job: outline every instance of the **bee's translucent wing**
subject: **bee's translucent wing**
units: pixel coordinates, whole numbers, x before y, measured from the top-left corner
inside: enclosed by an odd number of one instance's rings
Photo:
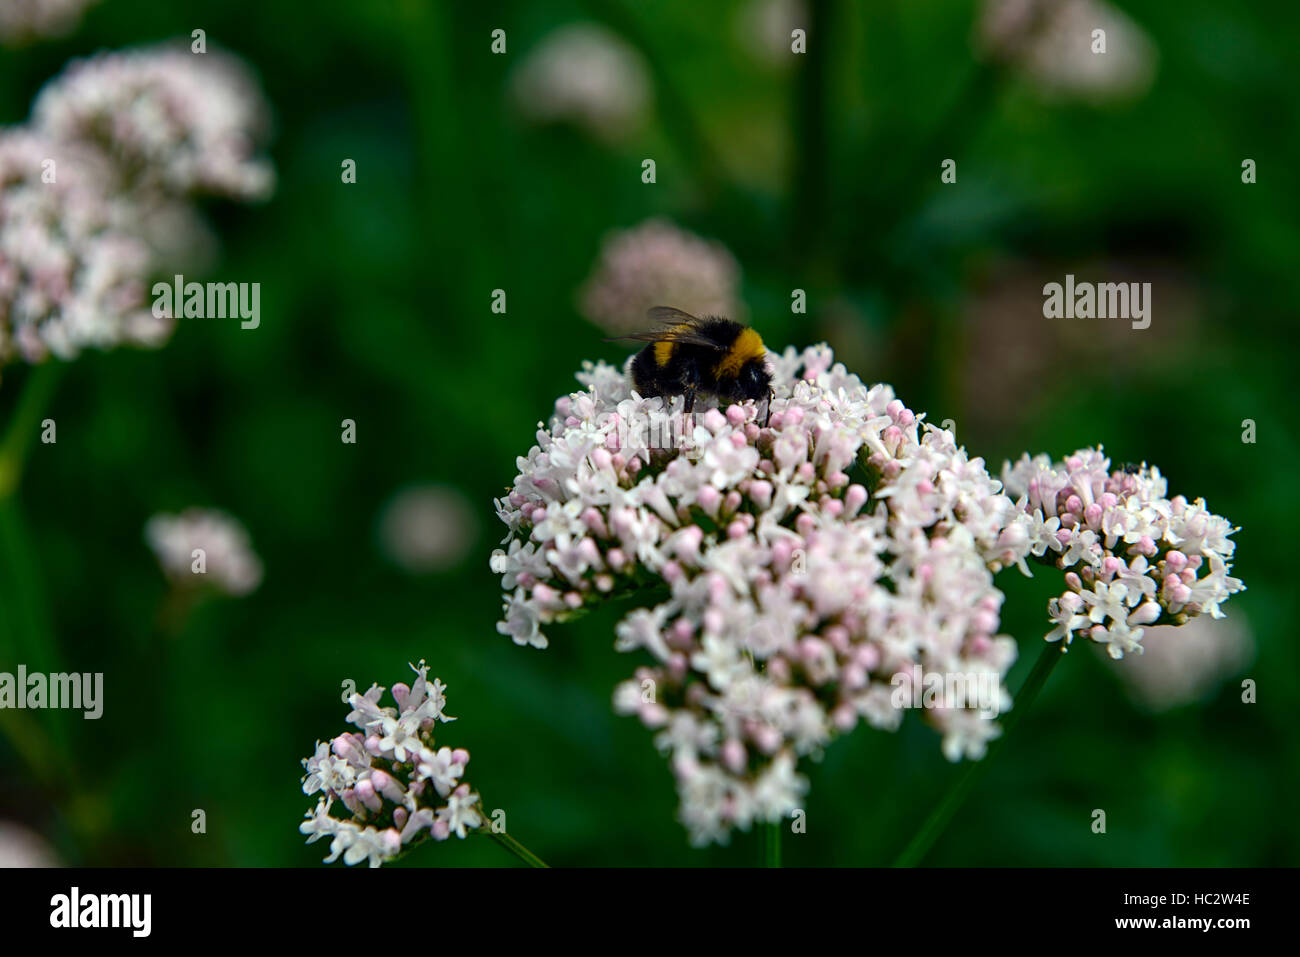
[[[650,331],[609,338],[604,341],[630,340],[648,342],[673,342],[700,346],[720,351],[725,350],[724,346],[701,334],[698,329],[703,320],[679,309],[663,306],[657,306],[647,310],[647,317],[651,320],[660,323],[660,328]]]
[[[656,306],[647,310],[647,318],[654,322],[672,325],[683,324],[690,326],[698,325],[701,321],[698,317],[674,307],[664,306]]]

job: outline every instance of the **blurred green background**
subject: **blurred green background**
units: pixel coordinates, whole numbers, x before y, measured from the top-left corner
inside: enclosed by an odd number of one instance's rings
[[[89,354],[67,367],[50,406],[59,442],[33,446],[0,580],[0,671],[11,669],[23,635],[45,635],[28,669],[105,672],[104,718],[49,711],[11,716],[0,744],[0,817],[40,832],[65,863],[100,865],[317,865],[328,848],[302,843],[301,757],[344,728],[341,681],[392,686],[422,656],[448,685],[452,723],[438,740],[471,749],[468,778],[521,841],[553,865],[751,865],[762,858],[757,835],[738,835],[729,848],[691,849],[677,821],[672,778],[639,722],[612,714],[611,690],[638,662],[612,650],[616,606],[551,631],[548,651],[519,648],[495,632],[501,593],[487,559],[503,533],[491,506],[581,360],[627,355],[576,312],[575,295],[608,232],[658,215],[727,245],[740,262],[750,318],[774,346],[828,341],[865,381],[891,381],[909,407],[955,423],[958,440],[994,465],[1025,450],[1061,453],[1101,441],[1114,459],[1157,462],[1172,485],[1240,525],[1235,572],[1250,588],[1225,608],[1255,635],[1255,661],[1200,702],[1153,715],[1132,704],[1109,664],[1078,644],[926,862],[947,865],[1293,865],[1300,862],[1297,628],[1285,564],[1296,540],[1295,326],[1300,289],[1296,4],[1123,0],[1158,55],[1151,89],[1115,104],[1044,95],[1031,77],[987,65],[973,40],[978,4],[945,0],[806,3],[809,53],[774,67],[746,50],[747,3],[513,2],[482,4],[103,0],[67,38],[0,53],[0,124],[22,123],[35,93],[69,58],[207,31],[208,43],[239,53],[258,73],[275,116],[276,195],[262,206],[211,205],[223,252],[209,279],[261,282],[262,327],[242,332],[234,321],[185,320],[163,350]],[[913,716],[893,735],[860,728],[809,765],[808,834],[785,840],[787,864],[888,864],[955,776],[933,732]],[[604,23],[648,63],[655,103],[643,128],[612,144],[571,125],[529,126],[510,108],[510,71],[553,29],[575,21]],[[245,522],[267,571],[253,596],[203,603],[171,638],[153,624],[168,591],[141,533],[149,515],[197,504],[225,508]],[[462,562],[436,575],[405,575],[378,548],[377,519],[394,491],[423,480],[458,488],[472,507],[477,529]],[[1154,282],[1153,326],[1043,319],[1041,285],[1065,276]],[[1054,576],[1009,574],[1003,625],[1022,645],[1013,691],[1037,653]],[[401,866],[514,864],[497,845],[477,838],[421,848]],[[0,381],[0,423],[8,422],[30,370],[14,364]],[[1258,704],[1240,703],[1239,677],[1258,681]],[[956,158],[958,183],[940,184],[940,162]],[[341,419],[357,420],[357,444],[339,442]],[[790,313],[793,288],[807,290],[808,314]],[[357,184],[340,183],[342,159],[357,160]],[[1091,833],[1092,809],[1107,810],[1108,834]],[[1242,159],[1258,162],[1258,184],[1241,183]],[[492,289],[508,291],[508,313],[490,311]],[[489,52],[495,28],[507,30],[508,53]],[[190,833],[194,808],[207,811],[207,834]],[[644,157],[657,160],[657,183],[641,183]],[[1241,441],[1246,418],[1257,422],[1257,443]]]

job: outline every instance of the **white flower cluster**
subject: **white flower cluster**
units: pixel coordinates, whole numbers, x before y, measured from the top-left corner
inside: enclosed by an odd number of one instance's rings
[[[93,144],[113,160],[118,171],[134,186],[155,186],[171,194],[209,194],[244,200],[263,199],[271,190],[275,179],[269,162],[256,156],[255,143],[267,125],[266,109],[251,75],[241,62],[217,50],[198,55],[181,46],[100,54],[74,62],[40,92],[33,106],[33,124],[58,140]]]
[[[743,307],[739,300],[740,266],[727,248],[719,242],[707,240],[685,230],[664,219],[652,218],[630,229],[615,231],[604,239],[597,265],[579,293],[581,312],[589,321],[613,335],[644,331],[647,309],[667,303],[699,316],[720,315],[736,318],[743,317]]]
[[[163,343],[173,328],[173,320],[154,318],[147,301],[145,283],[152,257],[149,245],[131,226],[136,214],[132,204],[112,188],[112,172],[100,156],[81,147],[61,143],[44,134],[20,128],[0,133],[0,363],[17,355],[29,362],[41,362],[51,354],[69,359],[86,347],[108,348],[121,343],[149,346]]]
[[[600,139],[613,142],[638,128],[652,101],[651,85],[643,58],[614,33],[596,24],[575,23],[556,29],[527,54],[511,77],[510,90],[521,114],[533,123],[569,122]]]
[[[0,364],[16,357],[35,364],[52,356],[71,360],[84,348],[109,348],[121,344],[157,346],[170,337],[174,319],[154,316],[148,298],[149,282],[183,250],[199,247],[203,240],[192,196],[208,193],[245,201],[268,194],[272,179],[269,165],[251,152],[264,109],[252,83],[238,62],[215,51],[200,56],[169,48],[102,54],[73,64],[38,95],[29,125],[0,130]]]
[[[1254,659],[1256,647],[1253,635],[1240,618],[1218,620],[1201,615],[1180,627],[1160,626],[1147,629],[1142,641],[1142,654],[1112,663],[1113,671],[1125,686],[1130,698],[1142,709],[1155,714],[1202,700],[1213,693],[1223,681],[1241,673]]]
[[[308,795],[323,792],[315,808],[308,812],[299,829],[311,843],[325,837],[332,838],[326,864],[341,858],[347,866],[366,861],[375,868],[426,839],[445,840],[453,833],[462,839],[485,822],[479,797],[461,780],[471,755],[463,748],[436,747],[433,733],[437,723],[456,720],[444,714],[446,686],[436,678],[429,682],[425,661],[411,666],[417,677],[411,687],[399,682],[391,690],[397,708],[378,705],[384,689],[374,684],[364,695],[353,693],[347,721],[361,730],[342,734],[326,743],[318,742],[314,755],[304,760],[303,792]],[[343,806],[344,817],[333,816],[336,801]]]
[[[263,576],[262,563],[252,548],[248,533],[234,518],[217,510],[192,508],[178,515],[157,514],[146,523],[145,538],[156,555],[166,577],[179,586],[191,588],[206,584],[229,595],[244,596],[257,588]]]
[[[497,511],[510,533],[491,561],[508,595],[499,629],[517,643],[546,647],[543,627],[609,595],[664,585],[663,601],[632,611],[617,627],[617,649],[645,651],[653,661],[616,689],[614,705],[657,731],[655,742],[669,756],[681,799],[680,816],[696,843],[727,840],[731,829],[789,817],[808,787],[795,764],[862,720],[875,728],[898,728],[913,673],[995,675],[1003,708],[1010,704],[1001,680],[1017,654],[1013,640],[997,633],[1002,595],[993,585],[992,572],[1027,557],[1028,536],[1006,533],[1019,511],[978,459],[969,458],[950,433],[920,421],[884,384],[868,388],[821,346],[772,357],[774,398],[767,428],[752,404],[705,412],[689,419],[688,448],[652,448],[636,424],[663,414],[664,401],[634,394],[627,374],[605,364],[588,365],[578,378],[588,388],[560,399]],[[928,708],[948,758],[980,757],[999,728],[974,707]],[[849,478],[856,461],[864,467],[864,483]]]
[[[1104,0],[985,0],[977,28],[977,43],[991,59],[1009,64],[1025,75],[1047,96],[1080,98],[1098,103],[1139,96],[1149,88],[1155,73],[1157,53],[1147,33],[1121,10]],[[1104,32],[1105,52],[1096,52],[1093,47],[1098,40],[1093,31]]]
[[[1140,651],[1144,625],[1181,624],[1203,613],[1222,618],[1221,603],[1246,586],[1229,574],[1235,544],[1229,537],[1237,530],[1224,518],[1210,512],[1201,498],[1189,503],[1182,495],[1167,499],[1167,482],[1156,467],[1134,466],[1111,470],[1109,460],[1099,448],[1081,450],[1055,464],[1048,456],[1023,456],[1016,464],[1004,466],[1003,477],[1008,493],[1017,496],[1025,517],[1007,530],[1008,537],[1027,538],[1031,554],[1064,570],[1068,590],[1048,605],[1054,627],[1046,639],[1068,643],[1079,633],[1105,645],[1112,658]]]

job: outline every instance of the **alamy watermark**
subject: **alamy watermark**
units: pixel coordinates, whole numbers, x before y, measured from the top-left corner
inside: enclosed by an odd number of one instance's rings
[[[612,422],[615,427],[613,433],[617,435],[618,450],[627,455],[639,452],[673,450],[681,452],[686,458],[695,458],[699,453],[700,444],[696,435],[696,428],[704,428],[710,438],[713,433],[704,425],[703,417],[713,410],[708,409],[697,412],[659,412],[626,416],[615,413],[605,413],[598,417],[597,424],[602,430]]]
[[[85,719],[93,720],[101,717],[103,710],[103,673],[28,673],[26,665],[19,665],[16,673],[0,672],[0,709],[70,709],[83,710]]]
[[[148,937],[151,932],[151,894],[145,893],[116,894],[102,893],[82,893],[79,887],[74,885],[67,894],[56,894],[50,899],[51,912],[49,921],[52,928],[128,928],[136,938]]]
[[[976,709],[982,718],[995,719],[1000,712],[1002,691],[1000,675],[994,671],[972,672],[925,672],[918,663],[909,668],[895,673],[891,679],[894,689],[891,695],[891,705],[898,709]]]
[[[1133,329],[1147,329],[1151,322],[1151,282],[1113,283],[1075,282],[1074,274],[1066,274],[1065,283],[1049,282],[1043,286],[1044,301],[1043,314],[1045,318],[1072,318],[1129,319]]]
[[[182,275],[176,274],[172,283],[158,281],[152,288],[153,300],[152,313],[157,318],[240,318],[240,329],[256,329],[260,324],[260,283],[234,282],[185,282]]]

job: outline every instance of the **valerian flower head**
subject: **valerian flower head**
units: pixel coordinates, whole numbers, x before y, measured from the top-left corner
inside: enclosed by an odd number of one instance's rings
[[[265,109],[245,70],[234,59],[215,52],[199,56],[167,47],[100,55],[73,64],[39,93],[29,125],[0,130],[0,363],[16,358],[32,363],[74,358],[85,348],[107,349],[120,345],[159,346],[168,339],[176,323],[169,315],[155,313],[148,296],[151,281],[175,266],[199,260],[212,241],[191,199],[198,193],[248,200],[266,195],[272,183],[271,167],[252,152]]]
[[[652,99],[652,89],[646,67],[640,55],[615,34],[596,24],[576,23],[556,29],[527,54],[511,77],[510,92],[522,116],[534,123],[568,122],[602,140],[615,141],[636,130],[646,114]]]
[[[463,494],[450,486],[420,484],[401,489],[384,507],[378,523],[378,539],[384,554],[395,564],[409,574],[418,575],[447,570],[457,565],[470,550],[477,531],[474,511]]]
[[[38,363],[52,355],[69,360],[86,348],[109,348],[121,343],[156,346],[170,335],[174,320],[153,316],[146,297],[146,282],[153,259],[152,249],[134,227],[138,217],[132,201],[114,190],[112,167],[95,152],[22,128],[0,131],[0,363],[15,357]]]
[[[1113,663],[1114,672],[1120,678],[1134,703],[1146,711],[1158,713],[1196,702],[1208,696],[1226,679],[1240,673],[1255,657],[1255,642],[1249,629],[1239,619],[1219,620],[1201,615],[1181,627],[1161,626],[1146,629],[1142,641],[1142,654]]]
[[[521,645],[546,648],[549,627],[612,595],[646,596],[615,628],[615,649],[640,654],[647,662],[613,692],[614,709],[641,719],[676,776],[681,818],[695,843],[725,842],[734,829],[786,818],[800,806],[808,785],[797,764],[860,722],[891,731],[920,699],[949,759],[980,758],[1000,731],[994,717],[1012,704],[1003,682],[1018,649],[998,628],[1003,597],[992,575],[1035,559],[1064,569],[1069,589],[1050,604],[1054,641],[1084,633],[1118,656],[1139,649],[1143,626],[1211,613],[1242,584],[1228,575],[1232,527],[1198,502],[1165,498],[1165,481],[1155,469],[1112,470],[1099,450],[1085,450],[1058,464],[1026,457],[997,480],[945,431],[907,408],[887,385],[866,386],[822,345],[767,357],[773,374],[769,421],[752,402],[681,415],[681,399],[642,398],[624,368],[587,363],[577,377],[585,389],[560,398],[497,509],[508,535],[490,560],[506,591],[499,631]],[[978,682],[991,694],[930,696],[935,675]]]
[[[657,217],[627,230],[614,231],[604,239],[598,262],[579,293],[580,312],[591,322],[613,335],[644,331],[647,309],[668,303],[699,316],[714,315],[741,318],[744,311],[739,299],[740,266],[723,244],[701,238]]]
[[[233,596],[250,594],[261,583],[263,572],[262,562],[253,550],[248,533],[238,521],[223,512],[211,509],[191,508],[178,515],[160,514],[153,516],[146,525],[144,537],[154,552],[165,575],[172,583],[184,588],[210,587]]]
[[[951,433],[923,422],[884,385],[868,387],[837,363],[825,345],[771,357],[774,395],[767,427],[752,403],[671,418],[662,399],[639,397],[625,372],[603,364],[587,365],[577,378],[587,389],[561,398],[497,511],[510,532],[491,562],[508,592],[499,630],[520,644],[546,647],[544,628],[605,597],[657,583],[664,599],[633,611],[616,628],[616,648],[646,654],[650,661],[614,692],[614,707],[656,730],[655,745],[668,756],[678,787],[681,819],[695,842],[726,841],[732,829],[789,817],[808,787],[796,764],[860,722],[882,729],[896,729],[912,696],[899,694],[901,680],[915,672],[991,676],[999,707],[1010,705],[1002,680],[1017,654],[1013,640],[997,632],[1002,595],[993,585],[993,572],[1028,556],[1029,536],[1005,534],[1019,511],[982,464],[956,445]],[[928,710],[949,758],[980,757],[999,728],[985,713],[960,705]]]
[[[332,839],[327,864],[341,857],[348,866],[365,861],[375,868],[428,839],[445,840],[453,833],[461,838],[486,823],[479,797],[462,778],[471,755],[464,748],[437,747],[433,733],[438,723],[456,720],[444,714],[446,686],[438,679],[428,680],[426,663],[411,666],[417,677],[410,686],[398,683],[391,690],[396,707],[379,705],[384,689],[375,684],[364,694],[351,694],[347,721],[358,729],[317,744],[314,754],[304,760],[303,793],[322,795],[299,827],[310,843],[325,837]]]
[[[1150,87],[1155,71],[1157,56],[1153,43],[1143,29],[1118,8],[1103,0],[985,0],[977,29],[976,42],[988,58],[1007,64],[1029,78],[1047,98],[1077,98],[1097,103],[1139,96]]]
[[[1236,530],[1227,519],[1210,512],[1202,498],[1190,503],[1183,495],[1167,498],[1167,482],[1155,466],[1113,468],[1100,448],[1080,450],[1058,463],[1045,456],[1023,456],[1017,463],[1004,465],[1003,478],[1008,493],[1016,497],[1022,516],[1017,522],[1031,542],[1030,552],[1065,572],[1066,592],[1049,602],[1049,614],[1055,626],[1046,639],[1070,643],[1076,634],[1106,645],[1111,658],[1141,652],[1145,625],[1180,625],[1200,615],[1223,618],[1222,603],[1246,586],[1229,574],[1235,544],[1230,537]]]
[[[248,69],[235,57],[213,50],[198,57],[183,47],[167,45],[148,49],[101,53],[72,63],[40,92],[33,107],[33,124],[57,139],[92,145],[111,158],[127,186],[156,188],[175,195],[206,194],[245,200],[265,198],[272,189],[274,177],[270,163],[257,155],[257,142],[267,127],[266,109]]]

